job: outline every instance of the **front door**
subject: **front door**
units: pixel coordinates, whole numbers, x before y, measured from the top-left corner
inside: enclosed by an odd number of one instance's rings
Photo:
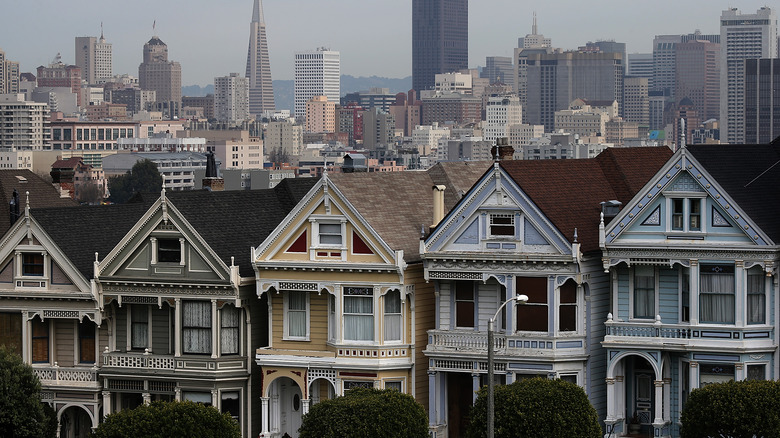
[[[636,374],[635,381],[635,404],[634,409],[635,415],[638,419],[640,424],[644,425],[648,425],[652,423],[653,416],[652,412],[653,402],[653,394],[654,390],[653,385],[653,375],[647,372],[641,372],[641,371]]]
[[[283,437],[285,433],[292,437],[296,437],[299,429],[302,423],[302,394],[298,385],[292,380],[288,378],[280,378],[280,433]]]

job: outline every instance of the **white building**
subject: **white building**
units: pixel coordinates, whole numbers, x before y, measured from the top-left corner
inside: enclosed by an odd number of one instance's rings
[[[306,102],[315,96],[326,95],[329,101],[338,102],[340,98],[340,52],[321,47],[314,51],[295,52],[294,108],[296,117],[304,117],[306,112]]]
[[[440,139],[446,139],[450,137],[450,129],[446,127],[439,127],[438,123],[434,123],[431,125],[417,125],[412,133],[412,143],[418,149],[420,156],[430,154],[433,149],[437,148]]]
[[[521,146],[529,144],[532,139],[541,137],[544,133],[544,125],[514,124],[509,126],[508,133],[510,147],[511,146],[517,150]]]
[[[483,136],[484,140],[494,142],[497,138],[504,137],[509,137],[509,126],[522,123],[522,108],[518,96],[515,95],[509,96],[492,96],[488,98],[486,109],[486,120],[483,130]]]
[[[104,82],[108,78],[112,77],[112,43],[107,43],[101,31],[101,38],[91,37],[75,37],[75,65],[81,68],[82,78],[89,84],[96,84]]]
[[[231,73],[229,76],[215,77],[214,82],[214,113],[217,120],[223,122],[235,123],[244,121],[250,119],[249,102],[249,78],[240,76],[238,73]]]
[[[720,33],[721,37],[720,96],[721,139],[731,144],[744,144],[744,60],[749,59],[777,57],[777,16],[774,10],[768,7],[762,7],[754,14],[743,14],[736,8],[723,11],[721,17]]]
[[[0,148],[19,148],[37,150],[42,150],[45,142],[49,141],[50,133],[48,116],[49,112],[47,103],[26,102],[23,94],[0,94]]]
[[[459,73],[455,72],[456,73],[451,73],[435,74],[435,86],[434,90],[443,93],[454,93],[467,94],[471,95],[473,93],[472,74]]]
[[[533,139],[530,144],[521,147],[522,153],[522,159],[527,160],[556,159],[570,159],[593,158],[607,148],[613,146],[612,144],[596,141],[592,138],[582,138],[575,134],[559,132],[557,133],[545,133],[539,138]]]
[[[151,137],[143,138],[117,138],[117,149],[122,150],[140,152],[195,152],[205,154],[207,151],[206,138],[173,138],[172,134],[164,134],[157,134]]]
[[[144,159],[148,159],[156,164],[163,179],[163,187],[169,190],[185,190],[200,189],[201,180],[196,182],[195,175],[196,170],[205,171],[207,159],[205,155],[197,153],[187,152],[169,153],[163,152],[151,153],[119,153],[107,156],[103,158],[102,164],[106,177],[124,174],[131,169],[136,162]]]

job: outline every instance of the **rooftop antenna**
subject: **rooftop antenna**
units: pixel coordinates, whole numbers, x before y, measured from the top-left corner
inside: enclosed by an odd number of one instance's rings
[[[535,10],[533,13],[533,18],[532,33],[533,35],[537,35],[537,18]]]
[[[154,20],[153,23],[153,36],[157,37],[156,30],[156,20]]]
[[[103,40],[104,40],[103,24],[102,20],[100,24],[101,30],[101,35],[100,39]]]

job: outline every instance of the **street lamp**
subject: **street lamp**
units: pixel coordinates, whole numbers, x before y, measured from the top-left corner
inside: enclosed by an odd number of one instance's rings
[[[487,415],[488,419],[487,430],[487,438],[494,438],[494,322],[498,315],[507,304],[513,301],[519,304],[525,304],[529,299],[527,295],[519,294],[502,303],[492,318],[488,322],[488,339],[487,343],[488,351],[488,398]]]

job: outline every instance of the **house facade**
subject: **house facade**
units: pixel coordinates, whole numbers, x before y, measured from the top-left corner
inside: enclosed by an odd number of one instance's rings
[[[678,151],[603,230],[600,237],[604,270],[611,284],[610,306],[603,345],[606,351],[607,433],[618,436],[628,433],[630,428],[661,437],[679,436],[681,410],[692,389],[727,380],[766,380],[778,378],[777,345],[775,327],[778,312],[776,270],[778,229],[773,211],[765,202],[776,194],[780,175],[771,165],[778,160],[778,145],[719,145],[706,147],[689,146]]]

